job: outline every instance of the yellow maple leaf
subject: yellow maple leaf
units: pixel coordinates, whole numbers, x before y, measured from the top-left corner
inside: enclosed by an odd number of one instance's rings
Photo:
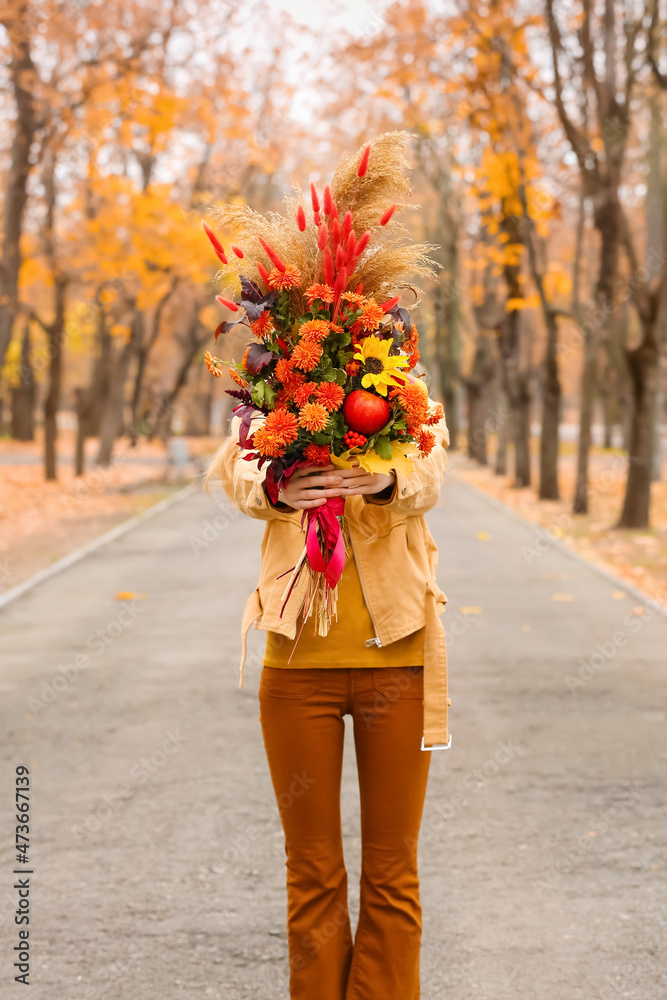
[[[392,468],[406,475],[410,475],[414,470],[412,459],[417,456],[418,450],[414,444],[391,441],[392,455],[390,459],[382,459],[378,453],[373,449],[363,454],[353,454],[348,450],[339,456],[331,454],[331,460],[334,465],[341,468],[352,468],[358,460],[360,466],[371,474],[378,473],[388,474]]]

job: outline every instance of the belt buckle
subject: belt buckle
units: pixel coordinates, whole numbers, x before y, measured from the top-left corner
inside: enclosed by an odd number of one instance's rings
[[[439,749],[450,749],[451,745],[452,738],[452,734],[450,733],[448,742],[446,743],[435,744],[431,746],[424,746],[424,738],[422,735],[421,745],[420,749],[423,751],[429,751]]]

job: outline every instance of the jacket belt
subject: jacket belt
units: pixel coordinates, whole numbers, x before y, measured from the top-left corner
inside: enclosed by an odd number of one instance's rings
[[[448,696],[446,636],[443,624],[437,612],[436,590],[432,582],[427,583],[425,607],[424,675],[423,728],[422,749],[435,749],[438,743],[440,749],[449,744],[448,721],[448,705],[452,703]]]

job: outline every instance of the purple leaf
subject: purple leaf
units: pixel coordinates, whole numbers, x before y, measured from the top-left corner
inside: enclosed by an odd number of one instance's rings
[[[253,343],[250,347],[247,354],[245,362],[245,366],[248,372],[254,375],[258,373],[262,368],[270,363],[274,358],[279,359],[280,355],[266,349],[263,344]]]

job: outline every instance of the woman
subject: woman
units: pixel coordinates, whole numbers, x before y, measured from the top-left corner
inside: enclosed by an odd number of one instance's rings
[[[237,442],[240,420],[234,417],[230,433],[208,468],[206,483],[219,478],[230,501],[248,515],[266,521],[259,584],[246,605],[242,626],[241,687],[247,630],[251,623],[268,633],[259,690],[260,721],[269,768],[285,836],[287,876],[290,995],[293,1000],[419,1000],[419,964],[422,926],[417,863],[417,845],[430,762],[430,750],[448,746],[446,648],[440,616],[448,599],[436,584],[437,549],[422,515],[437,503],[446,467],[449,434],[444,417],[432,427],[437,443],[429,455],[415,461],[413,473],[370,474],[360,468],[300,467],[272,504],[256,461],[241,460]],[[345,498],[346,562],[339,585],[338,612],[327,637],[313,635],[312,619],[297,638],[296,611],[303,595],[295,593],[282,611],[286,576],[303,550],[302,512],[336,496]],[[353,940],[347,906],[347,882],[339,809],[345,714],[352,716],[361,799],[362,864],[359,920]]]

